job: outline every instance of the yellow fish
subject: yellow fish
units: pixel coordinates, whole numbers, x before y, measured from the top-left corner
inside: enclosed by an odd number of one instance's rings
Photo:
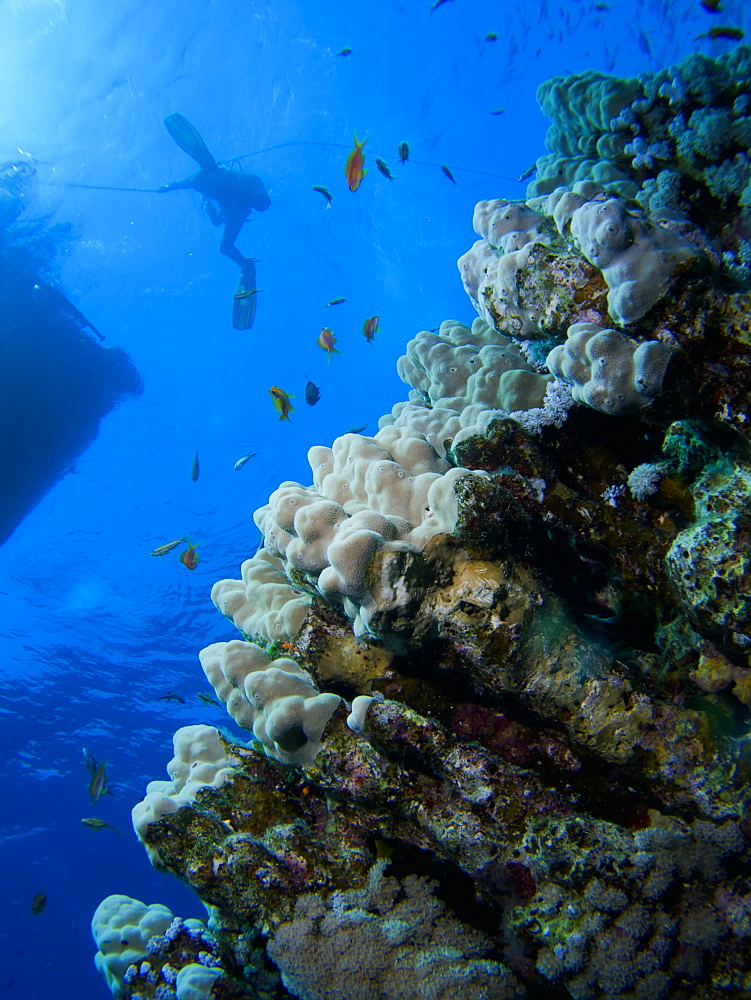
[[[285,392],[278,387],[272,386],[269,392],[274,402],[275,407],[280,414],[279,420],[289,420],[289,414],[294,411],[290,401],[294,396]]]
[[[162,556],[168,553],[182,543],[188,541],[188,536],[183,537],[157,547],[149,554],[152,556]]]

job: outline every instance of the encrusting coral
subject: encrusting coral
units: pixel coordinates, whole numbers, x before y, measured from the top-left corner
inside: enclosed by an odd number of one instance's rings
[[[192,919],[182,920],[161,904],[146,905],[125,895],[111,895],[101,902],[92,919],[92,933],[98,948],[94,963],[104,976],[115,997],[135,996],[157,1000],[207,1000],[211,997],[221,997],[225,1000],[239,1000],[248,994],[226,974],[221,962],[217,941],[202,921]]]
[[[231,717],[254,737],[246,745],[205,726],[178,731],[169,782],[151,782],[133,823],[154,864],[188,882],[210,909],[203,959],[184,942],[177,960],[162,926],[171,914],[112,896],[95,920],[100,966],[120,998],[178,996],[190,986],[218,1000],[246,994],[270,1000],[424,997],[608,1000],[714,1000],[751,995],[751,736],[751,573],[748,550],[751,527],[751,301],[740,261],[747,195],[718,187],[742,182],[751,98],[746,68],[751,52],[715,60],[693,57],[674,70],[628,82],[592,73],[541,87],[542,104],[556,116],[527,201],[481,201],[473,218],[480,240],[458,264],[478,317],[470,327],[453,320],[411,339],[397,369],[411,389],[370,438],[350,433],[309,453],[313,485],[284,482],[255,515],[264,547],[242,565],[242,579],[217,582],[211,598],[242,635],[203,649],[200,662]],[[156,920],[117,944],[118,899],[131,924]],[[699,196],[706,188],[722,216],[710,224]],[[673,208],[657,208],[658,186]]]
[[[573,185],[580,180],[594,180],[608,191],[636,202],[651,215],[672,222],[693,222],[719,243],[715,252],[724,253],[724,266],[744,280],[748,280],[751,264],[749,233],[751,210],[751,47],[740,45],[717,60],[695,52],[676,66],[636,78],[621,79],[592,72],[552,79],[539,86],[537,97],[546,115],[553,120],[546,139],[550,152],[536,161],[536,177],[527,190],[530,197],[545,195],[561,185]]]

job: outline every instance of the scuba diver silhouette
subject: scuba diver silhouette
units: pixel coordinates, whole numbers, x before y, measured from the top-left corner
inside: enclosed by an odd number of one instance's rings
[[[270,198],[260,178],[254,175],[221,167],[210,153],[197,129],[182,114],[174,113],[164,119],[165,126],[177,145],[199,164],[200,170],[187,178],[163,185],[158,189],[159,193],[183,189],[192,189],[201,194],[209,218],[215,226],[224,225],[219,251],[235,262],[241,269],[240,283],[233,304],[233,326],[237,329],[250,329],[255,315],[256,290],[255,285],[255,263],[253,258],[245,257],[235,245],[235,241],[252,211],[265,211],[271,204]]]

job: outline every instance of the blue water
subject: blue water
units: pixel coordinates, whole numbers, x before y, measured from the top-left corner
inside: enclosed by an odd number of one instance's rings
[[[109,994],[93,968],[89,921],[98,902],[112,891],[166,904],[182,916],[203,916],[201,904],[185,887],[153,870],[130,829],[129,814],[148,780],[164,777],[174,729],[195,722],[232,726],[222,711],[200,702],[206,686],[195,654],[202,646],[233,634],[207,596],[214,580],[234,575],[259,542],[251,514],[283,479],[310,483],[306,450],[365,423],[367,434],[407,391],[395,374],[396,360],[413,334],[448,318],[473,319],[454,262],[473,243],[472,210],[477,199],[524,196],[519,176],[544,150],[545,122],[534,100],[536,85],[552,75],[590,68],[629,76],[676,62],[697,46],[693,38],[714,23],[694,0],[559,4],[553,0],[449,0],[432,12],[426,0],[377,0],[367,3],[242,0],[119,0],[0,0],[0,161],[26,157],[37,166],[38,187],[27,212],[74,224],[74,238],[65,249],[61,278],[65,293],[113,345],[125,349],[143,376],[145,391],[104,418],[98,438],[0,549],[0,777],[0,996],[11,998],[102,998]],[[195,166],[163,128],[163,117],[177,110],[194,123],[219,161],[242,157],[242,167],[263,177],[273,204],[246,225],[238,242],[244,253],[258,258],[258,313],[252,331],[235,331],[229,321],[238,268],[217,252],[219,237],[192,192],[152,193],[97,188],[153,188],[191,173]],[[368,137],[368,173],[357,193],[348,192],[342,169],[354,133]],[[115,794],[90,804],[82,748],[108,763]],[[186,534],[198,543],[199,567],[190,573],[175,557],[150,558],[153,547]],[[295,395],[292,423],[280,423],[267,390],[274,384]],[[315,342],[323,324],[334,329],[342,353],[328,361]],[[364,318],[378,313],[381,329],[371,346],[360,333]],[[725,22],[743,25],[743,0],[725,0]],[[82,827],[83,816],[98,816],[127,835]],[[322,388],[315,408],[304,404],[306,376]],[[44,913],[30,914],[31,899],[42,890],[49,900]],[[388,162],[396,179],[389,181],[375,169],[376,154]],[[326,185],[334,195],[331,211],[312,185]],[[412,157],[403,167],[395,154],[404,140]],[[171,689],[183,695],[185,704],[157,700]],[[258,454],[236,473],[232,464],[248,451]],[[201,476],[191,483],[190,464],[197,449]]]

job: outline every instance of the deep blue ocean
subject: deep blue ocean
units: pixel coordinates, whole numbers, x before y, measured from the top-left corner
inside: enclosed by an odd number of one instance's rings
[[[374,434],[379,416],[408,395],[394,368],[410,337],[451,317],[470,324],[474,313],[460,282],[455,260],[473,244],[472,209],[478,199],[524,197],[520,176],[543,151],[547,124],[535,101],[535,88],[550,76],[592,69],[630,76],[675,63],[695,49],[719,55],[729,44],[693,40],[714,22],[696,0],[613,0],[603,3],[545,0],[446,0],[431,11],[431,0],[298,0],[0,0],[0,161],[30,168],[23,218],[72,226],[59,248],[60,290],[105,338],[101,347],[125,350],[143,381],[143,393],[123,400],[101,422],[99,433],[0,547],[0,873],[0,998],[90,1000],[110,995],[94,969],[91,915],[102,897],[116,892],[167,905],[183,917],[204,915],[200,902],[184,886],[152,869],[130,826],[130,811],[151,779],[164,778],[174,729],[200,721],[233,729],[223,710],[199,699],[208,689],[196,657],[200,647],[235,634],[208,599],[212,582],[237,574],[260,540],[251,516],[282,480],[311,481],[306,452],[354,427]],[[259,175],[272,202],[245,225],[237,245],[257,260],[257,314],[251,330],[234,330],[231,321],[238,266],[218,253],[219,235],[191,190],[156,193],[158,187],[192,173],[197,167],[169,136],[162,119],[178,111],[196,126],[216,159]],[[91,804],[83,748],[107,766],[114,792]],[[343,167],[355,133],[364,140],[367,174],[356,192],[348,191]],[[155,547],[187,535],[201,561],[192,572],[178,562],[179,548],[162,558],[149,556]],[[274,385],[295,397],[291,422],[280,421],[268,391]],[[751,28],[743,0],[725,0],[726,21]],[[328,357],[315,342],[323,325],[333,329],[341,353]],[[362,322],[376,314],[381,323],[372,345],[362,335]],[[321,388],[314,406],[304,401],[308,378]],[[84,817],[99,817],[116,830],[86,828]],[[31,913],[32,901],[42,891],[48,899],[44,912]],[[29,399],[17,420],[26,422],[37,406]],[[376,169],[376,156],[388,164],[393,180]],[[397,149],[406,141],[410,159],[400,164]],[[193,482],[190,469],[196,451],[201,469]],[[249,452],[256,454],[237,472],[233,464]],[[314,185],[331,191],[331,209]],[[7,497],[15,486],[7,477],[0,487]],[[159,700],[172,691],[185,700]]]

